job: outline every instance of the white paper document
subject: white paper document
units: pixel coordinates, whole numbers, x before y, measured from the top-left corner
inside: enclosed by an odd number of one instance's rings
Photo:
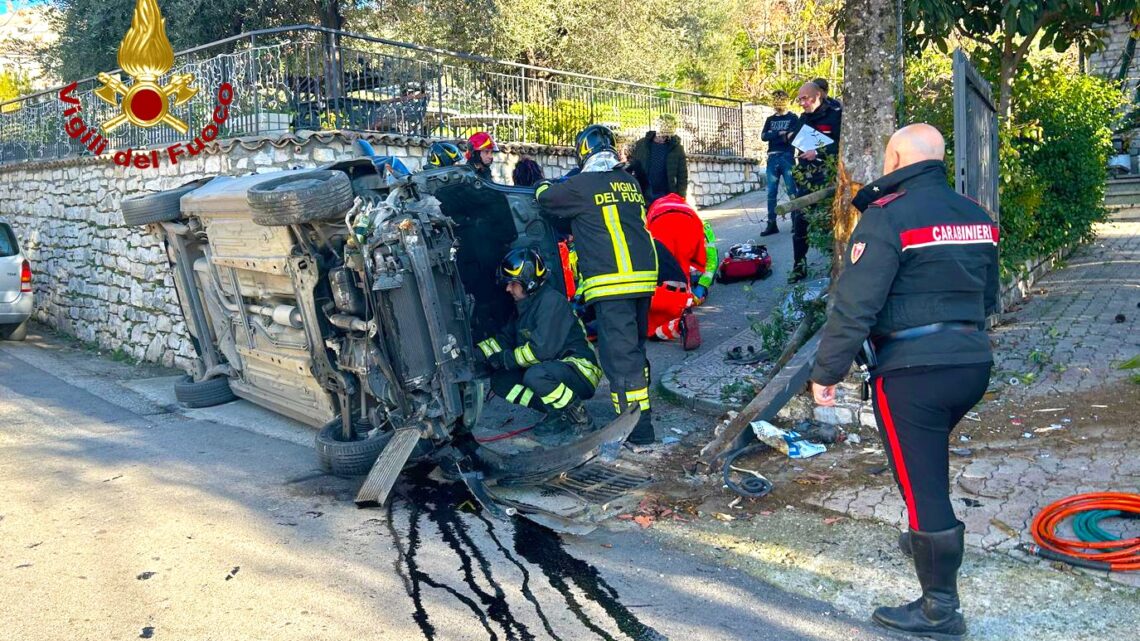
[[[834,140],[811,126],[804,125],[797,134],[792,142],[793,146],[802,152],[819,149],[833,143]]]

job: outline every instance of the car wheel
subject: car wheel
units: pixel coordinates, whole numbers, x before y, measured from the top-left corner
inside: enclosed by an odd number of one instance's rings
[[[344,441],[341,421],[339,417],[324,426],[318,433],[315,440],[315,448],[321,469],[336,476],[361,476],[368,473],[383,450],[391,439],[393,432],[389,430],[375,430],[363,435],[355,433],[351,441]]]
[[[254,223],[265,226],[282,226],[320,220],[339,218],[353,206],[353,191],[351,182],[344,172],[329,170],[314,170],[267,181],[250,188],[247,198]]]
[[[149,194],[129,197],[122,200],[120,206],[124,220],[127,225],[139,226],[153,223],[174,221],[181,217],[180,200],[182,196],[206,184],[212,178],[207,178],[194,181],[175,189]]]
[[[26,320],[18,324],[10,324],[0,325],[0,340],[19,341],[25,340],[27,333],[27,327],[28,321]]]
[[[188,374],[175,384],[174,390],[177,401],[191,408],[201,408],[219,405],[237,399],[230,387],[228,377],[218,377],[198,382],[194,381]]]

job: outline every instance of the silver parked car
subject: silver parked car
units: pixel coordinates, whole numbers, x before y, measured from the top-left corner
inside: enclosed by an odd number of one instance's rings
[[[22,253],[15,235],[10,225],[0,218],[0,340],[25,340],[27,329],[27,323],[33,311],[32,273],[30,263]]]
[[[409,175],[393,169],[391,159],[361,158],[313,170],[294,170],[199,181],[174,190],[124,199],[121,207],[127,224],[161,224],[180,302],[199,358],[198,370],[175,387],[178,400],[193,407],[220,404],[237,396],[316,427],[316,450],[321,467],[337,475],[368,475],[356,502],[382,505],[403,468],[415,462],[437,463],[444,472],[461,479],[494,515],[516,514],[572,530],[609,512],[648,478],[615,456],[637,420],[636,409],[566,445],[513,449],[477,436],[489,385],[475,357],[477,337],[501,327],[514,312],[513,300],[495,283],[494,270],[510,247],[528,246],[540,251],[549,266],[561,266],[554,228],[539,212],[533,190],[487,183],[466,166],[441,167]],[[560,273],[548,281],[562,289]]]

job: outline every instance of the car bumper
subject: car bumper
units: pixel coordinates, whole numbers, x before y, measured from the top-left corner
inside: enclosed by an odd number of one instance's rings
[[[33,295],[29,293],[27,294],[22,294],[12,302],[0,302],[0,324],[17,324],[21,323],[31,316],[33,309]]]

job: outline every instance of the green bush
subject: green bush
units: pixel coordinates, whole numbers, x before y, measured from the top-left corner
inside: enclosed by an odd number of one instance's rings
[[[1004,278],[1017,274],[1027,259],[1048,254],[1074,242],[1090,238],[1094,224],[1105,219],[1106,211],[1103,205],[1107,157],[1111,150],[1110,128],[1124,95],[1108,81],[1077,73],[1054,62],[1048,61],[1023,71],[1016,79],[1013,88],[1015,110],[1010,120],[1001,124],[999,145],[1001,253]],[[950,58],[932,51],[921,56],[908,60],[904,112],[904,122],[927,122],[941,129],[947,140],[947,162],[953,184],[953,114]]]
[[[537,103],[516,103],[509,108],[510,113],[524,115],[523,132],[527,142],[550,145],[566,145],[571,143],[578,132],[590,124],[590,107],[583,102],[570,100],[556,100],[548,106]]]
[[[1015,88],[1021,90],[1017,120],[1040,127],[1040,139],[1025,142],[1021,152],[1042,186],[1032,234],[1022,237],[1014,227],[1013,236],[1003,249],[1015,259],[1052,252],[1070,243],[1090,239],[1093,224],[1107,218],[1103,202],[1106,185],[1106,163],[1112,150],[1110,125],[1123,101],[1123,94],[1109,81],[1074,73],[1051,63],[1032,71],[1020,80]]]

